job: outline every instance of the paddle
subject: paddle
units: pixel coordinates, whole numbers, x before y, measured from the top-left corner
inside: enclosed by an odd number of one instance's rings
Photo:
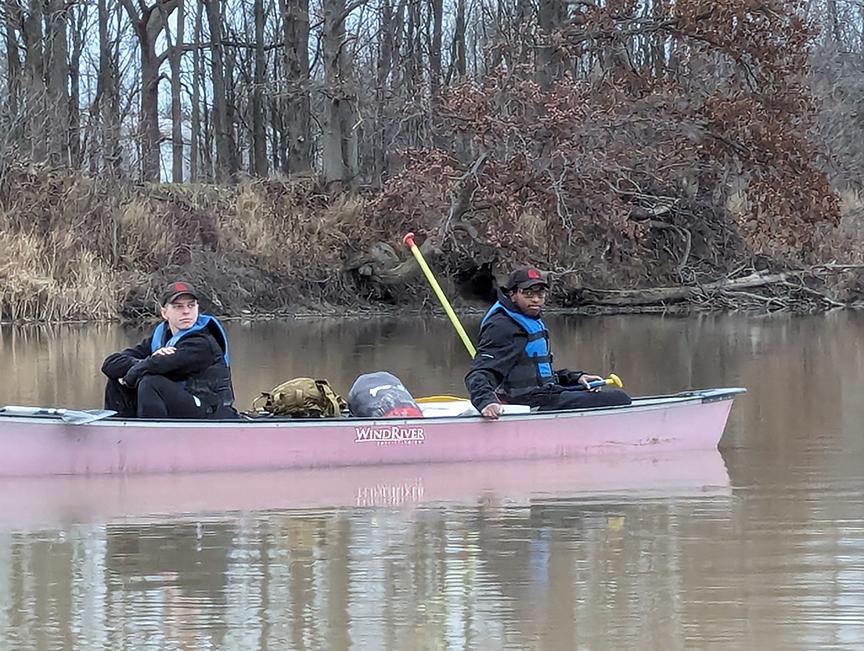
[[[77,425],[84,424],[99,420],[115,415],[118,412],[111,410],[73,410],[61,408],[50,408],[26,406],[14,406],[8,406],[0,407],[0,413],[4,413],[19,416],[55,416],[61,418],[65,423]]]
[[[439,285],[426,262],[421,252],[414,242],[414,234],[409,232],[403,237],[403,242],[411,251],[453,325],[472,359],[476,356],[476,350],[474,346]]]
[[[472,359],[476,356],[476,349],[464,329],[419,249],[414,242],[414,234],[410,232],[403,237],[403,242],[411,251],[429,283],[470,355]],[[606,385],[611,385],[623,389],[623,383],[617,375],[611,373],[608,378],[589,382],[588,386],[578,385],[577,389],[590,389]],[[444,402],[462,400],[466,399],[454,396],[439,396],[422,397],[415,400],[419,403]]]
[[[604,379],[592,381],[589,382],[587,388],[590,389],[608,385],[614,386],[618,388],[623,388],[623,383],[619,376],[613,373],[610,373],[609,377]],[[585,388],[585,385],[579,385],[578,388]]]

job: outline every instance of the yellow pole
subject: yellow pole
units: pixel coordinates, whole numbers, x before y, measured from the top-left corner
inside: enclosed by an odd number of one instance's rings
[[[414,233],[408,233],[403,237],[403,242],[411,251],[418,263],[426,278],[439,300],[451,322],[469,353],[472,358],[476,355],[476,350],[470,339],[459,320],[431,271],[419,249],[414,242]]]

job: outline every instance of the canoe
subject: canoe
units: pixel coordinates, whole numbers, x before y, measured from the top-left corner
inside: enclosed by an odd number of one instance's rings
[[[631,501],[686,498],[728,497],[732,494],[730,478],[719,450],[691,450],[666,453],[559,459],[495,461],[468,463],[411,464],[280,470],[282,471],[76,476],[0,478],[0,531],[30,531],[47,528],[64,529],[74,524],[121,522],[125,524],[172,520],[208,520],[231,519],[231,514],[254,512],[318,512],[342,508],[410,510],[439,505],[482,506],[485,513],[568,500],[588,500],[594,508],[602,500],[620,505]]]
[[[717,449],[735,396],[746,391],[741,388],[722,388],[635,399],[630,406],[579,410],[506,414],[494,422],[471,414],[461,415],[466,405],[428,404],[423,408],[435,416],[423,418],[373,419],[352,418],[312,419],[258,419],[227,421],[118,419],[109,417],[87,422],[68,418],[69,414],[87,413],[45,409],[46,415],[20,415],[8,408],[0,412],[0,477],[59,475],[84,475],[271,470],[295,468],[559,458],[698,449]]]

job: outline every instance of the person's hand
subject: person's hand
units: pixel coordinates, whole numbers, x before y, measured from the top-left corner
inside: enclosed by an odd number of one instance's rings
[[[166,346],[156,350],[153,354],[155,356],[161,356],[174,354],[176,352],[176,348],[172,346]]]
[[[484,407],[481,411],[481,415],[485,418],[494,420],[499,418],[503,411],[501,403],[493,402]]]
[[[602,380],[604,379],[598,375],[583,374],[579,379],[579,383],[585,386],[586,390],[593,391],[595,392],[600,390],[599,386],[590,389],[589,383],[593,381]]]

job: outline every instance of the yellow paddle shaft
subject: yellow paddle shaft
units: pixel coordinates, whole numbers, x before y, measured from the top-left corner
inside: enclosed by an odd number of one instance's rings
[[[476,355],[476,350],[470,339],[439,285],[432,272],[419,249],[413,241],[414,233],[408,233],[403,237],[403,242],[411,251],[451,322],[469,353],[472,358]]]

